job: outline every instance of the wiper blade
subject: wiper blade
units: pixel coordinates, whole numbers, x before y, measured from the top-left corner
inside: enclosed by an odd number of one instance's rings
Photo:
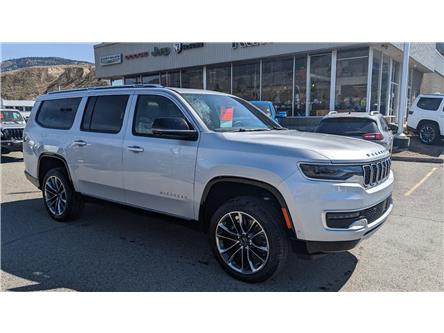
[[[266,128],[242,128],[242,127],[237,129],[238,132],[245,132],[262,131],[270,131],[270,129]]]

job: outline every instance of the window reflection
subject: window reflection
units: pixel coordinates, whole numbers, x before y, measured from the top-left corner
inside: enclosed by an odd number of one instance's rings
[[[247,100],[259,100],[260,74],[260,66],[258,61],[257,63],[241,64],[237,64],[233,65],[233,94]]]
[[[306,90],[307,68],[307,60],[304,56],[304,58],[299,58],[295,59],[295,71],[294,75],[295,79],[294,88],[294,116],[301,116],[305,115],[306,103]]]
[[[290,59],[263,61],[262,66],[262,87],[261,100],[266,101],[271,101],[273,104],[277,112],[285,111],[287,115],[291,115],[292,107],[293,76],[293,60],[291,57]]]
[[[336,87],[335,110],[340,111],[346,111],[365,112],[367,103],[367,84],[368,62],[368,48],[348,51],[339,51],[337,55],[336,76]]]
[[[181,75],[181,86],[182,88],[186,88],[203,89],[203,69],[201,68],[198,68],[194,69],[190,69],[182,70]]]
[[[310,116],[321,116],[326,115],[329,111],[330,88],[331,74],[331,53],[326,55],[321,55],[311,56],[310,74],[311,90],[310,103],[311,101],[310,110]]]
[[[231,64],[219,66],[213,67],[207,67],[207,89],[210,90],[228,93],[232,92],[231,91]]]
[[[142,77],[142,83],[147,84],[159,84],[160,82],[159,75],[157,74],[153,75],[149,75],[145,76]]]

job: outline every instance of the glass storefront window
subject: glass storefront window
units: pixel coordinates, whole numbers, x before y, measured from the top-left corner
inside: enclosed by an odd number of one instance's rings
[[[381,101],[380,110],[379,110],[383,115],[387,115],[388,95],[388,88],[390,83],[389,62],[390,60],[388,56],[384,55],[383,56],[382,67],[381,88]]]
[[[368,55],[369,51],[367,47],[365,49],[346,51],[339,51],[337,54],[336,79],[335,111],[346,111],[365,112],[367,103],[367,84],[368,62]]]
[[[207,67],[207,76],[206,78],[207,82],[207,89],[210,90],[222,92],[227,93],[231,93],[231,64],[226,64],[228,65],[223,65],[215,67]]]
[[[392,63],[391,83],[390,100],[390,105],[389,116],[394,116],[396,111],[398,110],[399,98],[399,94],[400,72],[400,63],[396,61],[393,60]]]
[[[295,80],[294,85],[294,103],[293,116],[304,116],[306,107],[306,90],[307,68],[307,58],[296,58],[295,61],[295,71],[294,76]]]
[[[291,115],[292,109],[293,72],[293,58],[288,59],[263,61],[262,66],[262,87],[261,100],[266,101],[271,101],[273,104],[277,112],[286,111],[287,115]]]
[[[201,68],[197,68],[193,69],[189,69],[183,70],[181,72],[181,87],[184,88],[188,88],[203,89],[203,69]]]
[[[156,75],[151,75],[143,76],[142,79],[142,83],[147,84],[160,84],[159,74],[154,74]]]
[[[126,77],[124,80],[125,84],[131,85],[132,84],[139,84],[141,83],[140,76],[135,76],[137,77]]]
[[[311,90],[310,103],[310,116],[321,116],[325,115],[329,112],[329,108],[331,75],[331,54],[325,54],[323,55],[319,55],[311,56],[310,73]]]
[[[259,100],[260,78],[260,66],[258,61],[257,63],[241,64],[233,64],[233,94],[247,100]]]
[[[124,84],[124,83],[123,79],[115,79],[111,80],[111,85],[114,86],[120,86]]]
[[[166,87],[180,87],[180,72],[165,72],[160,74],[160,84]]]
[[[373,53],[372,75],[371,82],[371,96],[370,111],[380,111],[381,97],[381,82],[382,76],[381,78],[382,72],[382,54],[380,51],[374,50]]]

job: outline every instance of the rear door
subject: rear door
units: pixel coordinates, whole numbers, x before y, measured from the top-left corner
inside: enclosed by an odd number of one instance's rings
[[[185,109],[182,105],[167,94],[154,93],[142,94],[135,96],[129,122],[124,140],[123,151],[124,184],[127,191],[128,204],[185,218],[194,218],[194,207],[193,203],[194,191],[194,179],[198,144],[198,140],[193,141],[176,139],[155,136],[152,132],[153,119],[165,117],[183,117],[192,127],[197,128],[192,122]]]
[[[127,110],[129,105],[130,95],[125,93],[120,95],[111,95],[89,96],[87,100],[85,110],[80,125],[80,129],[75,132],[69,149],[70,163],[74,165],[74,170],[78,191],[84,194],[119,202],[125,202],[125,192],[123,184],[122,165],[122,149]]]

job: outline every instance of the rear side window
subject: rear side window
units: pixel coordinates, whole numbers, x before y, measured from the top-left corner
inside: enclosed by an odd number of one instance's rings
[[[64,99],[48,100],[42,102],[42,104],[37,115],[36,122],[43,127],[47,128],[60,129],[70,129],[73,123],[81,98],[68,98]]]
[[[116,133],[120,132],[122,125],[125,111],[129,96],[130,95],[112,95],[108,96],[97,96],[89,97],[82,122],[81,129],[85,131],[89,131],[109,133]]]
[[[429,110],[434,111],[438,110],[439,107],[441,103],[442,99],[440,98],[427,97],[423,97],[418,100],[417,105],[420,108],[424,110]]]
[[[360,135],[368,133],[379,133],[378,127],[375,121],[371,119],[361,118],[345,118],[334,118],[326,119],[322,120],[318,128],[317,132],[329,134],[344,135]]]

